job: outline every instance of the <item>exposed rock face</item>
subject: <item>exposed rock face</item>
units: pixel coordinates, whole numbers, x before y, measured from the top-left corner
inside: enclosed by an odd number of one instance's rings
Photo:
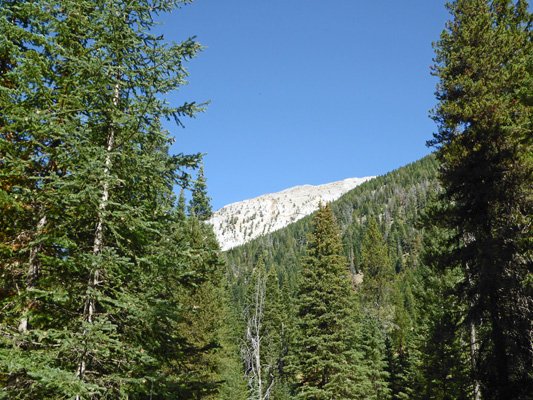
[[[307,185],[294,187],[277,193],[263,195],[253,199],[246,200],[228,205],[215,212],[213,216],[208,222],[213,225],[215,233],[223,250],[227,250],[247,242],[257,237],[280,229],[300,219],[316,210],[320,201],[324,202],[330,202],[337,199],[345,193],[373,177],[351,178],[341,181],[317,186]]]

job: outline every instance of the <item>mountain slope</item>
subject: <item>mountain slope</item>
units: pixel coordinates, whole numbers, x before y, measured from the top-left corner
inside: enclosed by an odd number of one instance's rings
[[[227,250],[243,244],[255,238],[278,230],[310,214],[316,210],[319,202],[330,202],[339,198],[344,194],[374,177],[365,178],[352,178],[327,184],[314,186],[310,185],[297,186],[277,193],[263,195],[253,199],[246,200],[228,205],[215,212],[213,216],[208,222],[213,225],[214,231],[221,245],[222,250]]]
[[[441,190],[437,179],[438,163],[434,155],[429,155],[420,160],[365,182],[331,203],[331,207],[341,228],[346,259],[353,274],[359,271],[361,256],[361,249],[367,226],[368,216],[372,215],[378,218],[385,238],[392,264],[396,271],[413,268],[418,264],[423,238],[423,231],[418,224],[420,216],[427,208],[429,201]],[[296,287],[300,259],[305,251],[308,233],[312,230],[310,215],[277,231],[257,238],[226,252],[230,281],[235,290],[235,296],[242,299],[248,277],[257,262],[258,257],[262,257],[268,268],[273,267],[277,272],[281,283],[287,281],[291,289]]]

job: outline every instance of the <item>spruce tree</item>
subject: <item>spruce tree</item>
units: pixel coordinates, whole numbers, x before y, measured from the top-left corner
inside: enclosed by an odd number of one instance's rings
[[[388,399],[391,391],[388,386],[389,373],[385,351],[385,335],[382,324],[375,316],[367,313],[363,313],[360,318],[359,324],[360,326],[358,342],[358,348],[362,355],[360,380],[362,381],[358,390],[358,398],[362,398],[370,400],[375,400]]]
[[[183,285],[195,285],[205,279],[191,260],[196,253],[183,233],[172,190],[175,184],[188,185],[191,178],[182,170],[199,165],[200,155],[169,155],[169,147],[174,140],[161,126],[161,119],[189,117],[200,109],[192,102],[174,108],[166,104],[164,95],[185,83],[184,61],[195,56],[202,47],[192,39],[166,46],[163,38],[150,33],[155,16],[188,1],[70,1],[42,0],[33,2],[0,1],[0,109],[0,175],[0,233],[1,301],[0,376],[3,397],[12,399],[71,398],[198,398],[213,382],[191,385],[182,364],[188,344],[177,327],[187,309],[177,294]]]
[[[192,197],[189,206],[189,215],[194,216],[200,220],[204,221],[210,218],[212,214],[212,208],[210,202],[211,199],[207,196],[207,190],[206,179],[204,175],[204,169],[202,164],[198,171],[197,178],[193,185],[192,192]]]
[[[438,105],[432,116],[440,127],[430,144],[438,147],[437,155],[441,163],[440,179],[444,190],[444,201],[450,205],[438,218],[443,227],[451,233],[441,257],[442,263],[450,268],[460,267],[463,277],[458,283],[455,291],[465,310],[465,324],[469,326],[475,399],[480,395],[476,382],[480,382],[482,398],[489,399],[511,398],[516,399],[529,398],[533,390],[533,345],[531,335],[533,316],[533,289],[524,282],[533,269],[530,216],[533,212],[533,165],[531,161],[531,126],[527,124],[530,105],[523,101],[522,93],[528,82],[527,60],[532,52],[530,29],[531,16],[526,1],[494,0],[457,0],[448,5],[452,18],[435,46],[436,54],[434,73],[440,80],[437,90]]]
[[[382,323],[390,321],[392,311],[390,305],[390,300],[392,289],[394,274],[385,241],[375,218],[371,216],[363,242],[361,258],[361,271],[364,276],[360,292],[364,298],[367,306],[376,316],[378,320]]]
[[[357,334],[354,291],[347,261],[344,257],[340,234],[330,206],[320,204],[313,220],[314,228],[310,235],[306,254],[301,263],[301,277],[298,292],[297,326],[298,330],[294,346],[293,364],[298,385],[295,399],[343,399],[358,398],[358,386],[359,382],[358,365],[362,359],[356,348],[356,334]]]

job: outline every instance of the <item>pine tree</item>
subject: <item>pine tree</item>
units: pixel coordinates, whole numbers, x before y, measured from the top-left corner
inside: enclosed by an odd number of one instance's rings
[[[310,236],[306,255],[302,260],[298,301],[297,322],[298,330],[293,358],[298,385],[295,399],[342,399],[357,398],[359,378],[357,368],[361,357],[356,348],[355,299],[348,263],[342,255],[343,251],[340,235],[330,206],[320,204],[317,212],[314,217],[314,229]]]
[[[412,292],[411,286],[414,281],[413,273],[408,268],[396,283],[396,289],[393,295],[393,304],[394,314],[392,322],[392,328],[386,340],[387,368],[389,375],[388,381],[391,392],[392,399],[403,399],[412,398],[416,387],[416,372],[418,368],[419,360],[419,353],[416,342],[417,308],[415,297]]]
[[[363,243],[361,259],[361,271],[364,276],[360,292],[365,299],[368,306],[377,317],[377,319],[383,323],[390,321],[391,315],[390,300],[394,275],[386,244],[382,234],[374,217],[371,216]]]
[[[212,214],[212,208],[210,204],[210,199],[207,195],[207,190],[206,179],[204,175],[204,169],[202,164],[198,171],[197,178],[193,185],[192,196],[189,206],[189,214],[196,217],[200,220],[204,221],[210,218]]]
[[[388,365],[385,354],[385,336],[381,322],[377,320],[375,316],[367,313],[363,313],[359,321],[360,327],[358,342],[358,348],[362,354],[361,371],[362,373],[360,377],[362,381],[358,390],[358,398],[379,400],[384,399],[388,399],[391,391],[388,386],[389,373],[387,370]]]
[[[475,398],[479,398],[478,381],[484,399],[528,398],[533,390],[533,349],[531,335],[533,316],[533,289],[523,283],[533,269],[530,255],[532,250],[530,216],[533,212],[531,146],[531,126],[527,124],[529,106],[521,100],[528,77],[526,59],[531,56],[530,19],[527,1],[493,0],[458,0],[448,5],[452,18],[435,47],[437,56],[434,74],[441,79],[437,89],[438,105],[432,116],[439,126],[439,131],[430,143],[438,148],[437,155],[442,165],[440,177],[448,209],[437,218],[451,234],[441,261],[451,268],[459,267],[464,278],[458,281],[456,293],[462,302],[465,313],[465,324],[469,325]]]
[[[202,48],[192,39],[165,47],[162,37],[152,35],[153,16],[187,2],[147,1],[122,2],[114,0],[82,1],[39,0],[34,2],[0,1],[0,109],[0,167],[0,239],[1,295],[0,382],[3,397],[12,399],[69,398],[186,398],[199,395],[214,382],[190,385],[183,367],[184,349],[190,347],[176,328],[186,310],[177,294],[183,285],[194,285],[204,279],[190,260],[194,253],[189,239],[183,235],[172,189],[175,184],[188,185],[190,177],[181,170],[199,165],[200,155],[170,155],[168,151],[173,140],[161,126],[160,119],[188,117],[201,109],[192,102],[175,108],[165,104],[164,95],[182,85],[187,74],[182,64]]]

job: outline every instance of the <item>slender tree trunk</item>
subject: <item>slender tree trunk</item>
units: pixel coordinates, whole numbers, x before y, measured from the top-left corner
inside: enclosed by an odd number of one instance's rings
[[[26,291],[31,291],[34,289],[41,270],[41,263],[38,257],[41,251],[42,247],[41,243],[37,243],[31,247],[28,265],[28,274],[26,278],[25,287]],[[39,239],[42,231],[47,223],[47,218],[44,214],[39,220],[37,224],[36,231],[36,239]],[[18,330],[23,333],[28,330],[28,322],[29,324],[27,313],[25,313],[19,323]]]
[[[478,349],[479,347],[477,341],[476,332],[476,328],[474,322],[470,321],[469,325],[470,331],[470,342],[471,364],[473,380],[473,400],[480,400],[480,384],[479,379],[477,375],[477,365]]]
[[[101,254],[103,248],[104,238],[103,232],[104,228],[104,216],[109,198],[109,175],[111,168],[111,155],[115,142],[115,131],[113,125],[111,124],[108,135],[106,145],[106,155],[102,186],[102,195],[98,207],[98,218],[96,226],[93,247],[93,255],[97,256]],[[88,323],[92,324],[94,320],[95,310],[96,305],[92,290],[100,284],[100,271],[99,264],[93,264],[88,283],[89,290],[86,297],[84,309],[84,317]],[[86,371],[87,353],[87,348],[82,356],[78,366],[76,375],[82,380]],[[120,94],[120,86],[117,82],[114,89],[113,104],[117,108]],[[86,336],[87,332],[85,329],[82,336]],[[81,400],[79,394],[75,400]]]
[[[480,400],[480,384],[478,372],[478,356],[479,346],[477,339],[476,325],[474,320],[470,317],[469,326],[469,332],[471,363],[471,373],[473,396],[473,400]],[[465,273],[469,288],[473,287],[472,286],[472,281],[470,267],[467,262],[465,266]],[[467,235],[463,239],[463,244],[465,247],[467,243],[474,239]],[[474,299],[470,298],[469,301],[470,308],[474,307]]]
[[[262,377],[263,372],[261,360],[261,345],[263,338],[263,326],[266,279],[263,274],[259,272],[255,289],[253,296],[253,304],[249,305],[246,312],[247,326],[245,342],[241,350],[244,363],[246,364],[246,369],[245,374],[248,379],[250,389],[255,389],[256,393],[254,400],[264,400],[268,398],[270,393],[271,387],[264,392]]]

